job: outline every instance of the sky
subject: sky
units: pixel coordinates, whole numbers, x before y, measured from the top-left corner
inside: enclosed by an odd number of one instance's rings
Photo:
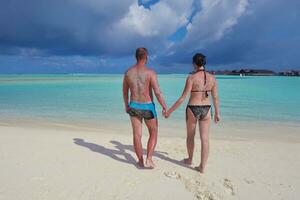
[[[149,51],[149,61],[148,66],[154,69],[159,73],[186,73],[192,70],[192,57],[197,51],[207,56],[207,70],[226,70],[246,68],[265,69],[280,71],[292,69],[300,70],[300,1],[296,0],[176,0],[50,0],[12,0],[8,1],[0,0],[0,73],[122,73],[129,67],[135,64],[134,52],[137,47],[146,47]]]

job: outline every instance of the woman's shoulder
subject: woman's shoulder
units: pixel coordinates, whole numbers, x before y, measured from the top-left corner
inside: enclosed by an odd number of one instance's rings
[[[214,74],[210,73],[211,72],[206,72],[207,77],[213,80],[215,80],[216,79]]]
[[[213,87],[216,83],[216,79],[215,75],[208,72],[207,71],[207,75],[205,76],[207,76],[207,80],[208,84],[209,85]]]

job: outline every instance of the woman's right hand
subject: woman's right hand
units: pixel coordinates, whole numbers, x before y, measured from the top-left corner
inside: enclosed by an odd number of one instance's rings
[[[220,120],[220,114],[219,113],[215,113],[214,118],[215,123],[218,123]]]
[[[170,110],[167,110],[165,113],[164,117],[166,118],[170,118],[169,117],[171,113]]]

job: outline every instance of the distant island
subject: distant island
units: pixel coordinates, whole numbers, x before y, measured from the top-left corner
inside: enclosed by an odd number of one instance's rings
[[[249,76],[300,76],[300,71],[292,70],[285,71],[279,72],[275,72],[270,70],[258,69],[242,69],[240,70],[226,70],[208,71],[211,73],[217,75],[230,75]]]

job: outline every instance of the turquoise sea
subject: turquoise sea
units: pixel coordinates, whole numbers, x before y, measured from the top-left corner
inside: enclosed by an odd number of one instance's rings
[[[10,119],[24,120],[33,119],[50,121],[68,124],[74,124],[80,122],[98,126],[96,125],[114,122],[118,124],[128,123],[129,119],[124,110],[122,95],[122,75],[94,75],[78,74],[70,75],[0,75],[0,120],[4,121]],[[224,123],[234,121],[238,121],[245,122],[249,121],[254,122],[296,123],[300,123],[300,78],[294,77],[249,77],[227,76],[216,76],[218,81],[221,116]],[[179,97],[184,86],[186,75],[159,75],[159,82],[165,98],[169,106]],[[171,117],[168,122],[170,125],[184,122],[185,105],[182,105]],[[160,107],[157,103],[157,111],[161,111]]]

